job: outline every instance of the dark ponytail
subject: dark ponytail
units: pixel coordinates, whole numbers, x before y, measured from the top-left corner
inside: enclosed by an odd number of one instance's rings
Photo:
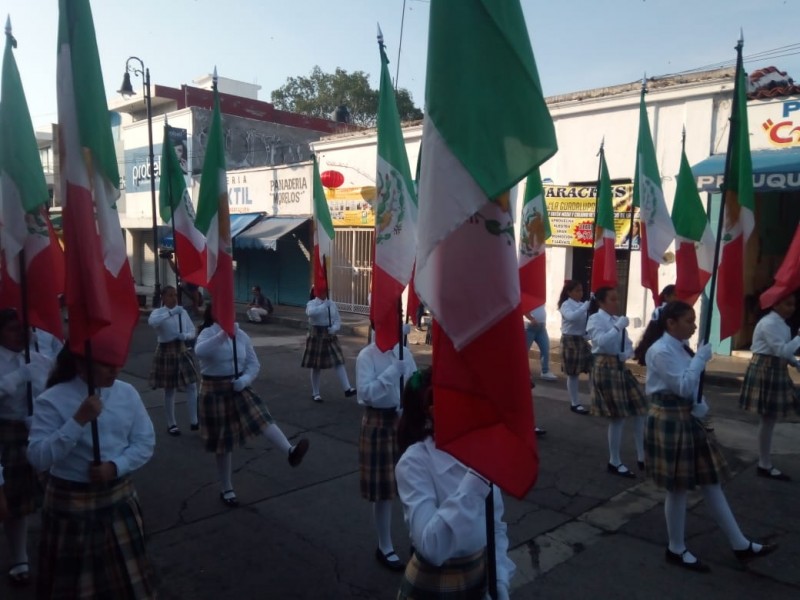
[[[672,284],[669,284],[662,289],[659,295],[660,304],[664,304],[667,302],[667,298],[676,294],[676,285]]]
[[[565,301],[569,298],[569,294],[575,289],[579,286],[583,286],[581,282],[577,280],[567,280],[564,284],[557,303],[559,309]]]
[[[588,310],[588,315],[594,314],[598,312],[600,308],[600,303],[605,301],[609,293],[615,289],[611,287],[604,286],[595,291],[592,297]]]
[[[634,351],[634,358],[641,366],[646,366],[646,354],[650,347],[663,336],[666,330],[667,321],[670,319],[676,320],[688,312],[693,310],[692,306],[682,301],[676,301],[668,303],[660,312],[658,320],[651,320],[647,326],[643,335],[639,343]]]
[[[398,422],[397,433],[399,452],[401,456],[408,447],[417,442],[422,441],[427,437],[433,434],[433,425],[428,416],[428,407],[432,405],[433,400],[432,375],[432,369],[428,367],[414,373],[406,383],[403,391],[402,402],[403,411]]]

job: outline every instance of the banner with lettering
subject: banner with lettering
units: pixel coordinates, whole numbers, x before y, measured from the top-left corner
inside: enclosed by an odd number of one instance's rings
[[[596,186],[566,186],[544,184],[545,199],[552,235],[547,241],[548,246],[573,246],[591,248],[593,241],[593,225],[595,216]],[[616,248],[627,249],[630,235],[633,183],[612,185],[615,227],[617,235]],[[639,250],[639,210],[637,206],[634,215],[632,249]]]

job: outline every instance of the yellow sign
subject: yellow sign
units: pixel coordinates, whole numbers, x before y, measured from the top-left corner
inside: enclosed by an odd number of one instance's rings
[[[330,189],[326,188],[325,192],[331,217],[334,227],[375,227],[375,217],[373,206],[376,196],[376,188],[372,186]]]
[[[566,246],[589,247],[593,246],[593,230],[596,202],[596,186],[562,186],[545,184],[544,188],[545,198],[552,235],[546,243],[551,246]],[[620,184],[612,187],[616,237],[616,247],[628,249],[630,227],[633,184]],[[634,235],[631,248],[639,250],[639,232],[638,207],[634,215]]]

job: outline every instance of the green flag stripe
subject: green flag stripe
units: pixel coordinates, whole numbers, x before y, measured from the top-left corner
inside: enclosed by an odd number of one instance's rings
[[[186,188],[186,182],[177,157],[176,151],[169,138],[169,126],[165,125],[162,147],[160,174],[159,199],[160,218],[167,223],[171,220],[173,211],[180,201]]]
[[[747,81],[743,66],[742,55],[740,51],[737,58],[736,81],[731,125],[735,136],[731,149],[731,156],[729,162],[729,171],[725,177],[725,189],[738,192],[738,200],[740,205],[752,211],[754,210],[754,194],[752,176],[752,160],[750,151],[748,119],[747,114]]]
[[[197,212],[195,222],[196,227],[208,237],[212,221],[219,211],[219,184],[220,170],[225,168],[225,158],[222,133],[221,117],[218,90],[214,89],[214,104],[211,122],[201,176],[201,183],[198,198]]]
[[[545,240],[549,239],[552,235],[546,203],[544,196],[544,190],[539,169],[535,169],[527,176],[523,206],[534,200],[537,196],[541,196],[541,206],[543,214],[544,227],[545,231]]]
[[[637,207],[641,207],[641,178],[642,174],[653,182],[660,188],[661,184],[660,174],[658,170],[656,153],[650,130],[648,115],[645,102],[645,91],[642,89],[640,101],[640,113],[635,172],[634,178],[633,199],[633,205]]]
[[[601,158],[600,179],[597,200],[597,215],[596,226],[601,227],[606,230],[615,231],[612,194],[610,178],[606,162],[603,154],[601,154]]]
[[[685,151],[682,151],[679,174],[677,179],[675,200],[673,206],[672,219],[677,235],[699,242],[702,238],[707,222],[707,218]]]
[[[323,187],[321,182],[319,166],[315,156],[313,162],[314,194],[313,193],[314,211],[317,221],[327,234],[330,240],[334,240],[335,233]]]

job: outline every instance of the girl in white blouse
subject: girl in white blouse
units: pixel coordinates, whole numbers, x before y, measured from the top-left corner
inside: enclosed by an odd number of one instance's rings
[[[607,471],[612,474],[630,478],[636,477],[621,461],[620,448],[624,422],[627,417],[633,417],[635,426],[634,436],[638,468],[644,470],[644,422],[647,411],[647,403],[640,385],[623,363],[633,355],[632,344],[625,330],[629,322],[626,316],[618,316],[619,302],[617,290],[607,287],[601,287],[595,293],[592,307],[597,309],[588,319],[587,328],[592,344],[593,363],[591,380],[592,396],[592,414],[609,418],[608,434],[609,456]]]
[[[758,476],[789,482],[790,477],[773,466],[771,459],[771,443],[776,420],[780,417],[786,417],[790,409],[800,414],[800,395],[789,377],[787,365],[800,369],[795,353],[800,347],[800,337],[792,335],[786,320],[794,314],[796,301],[793,294],[778,301],[772,308],[756,325],[751,346],[752,356],[745,375],[740,395],[740,407],[757,413],[761,416],[758,435],[759,451]]]
[[[494,496],[496,566],[498,599],[509,599],[509,584],[516,567],[507,554],[508,544],[502,496],[498,488],[448,454],[437,449],[433,437],[433,394],[431,382],[431,369],[426,369],[409,378],[403,393],[403,412],[398,425],[398,440],[402,454],[395,470],[398,488],[413,548],[413,554],[407,565],[397,598],[440,597],[483,598],[486,591],[486,555],[485,500],[491,489]]]
[[[579,377],[581,373],[590,373],[592,362],[591,349],[586,339],[586,328],[588,316],[589,301],[583,301],[583,286],[578,280],[569,280],[565,282],[558,303],[558,307],[562,317],[561,334],[562,371],[567,375],[567,388],[571,405],[571,411],[577,414],[585,415],[590,413],[579,401]]]

